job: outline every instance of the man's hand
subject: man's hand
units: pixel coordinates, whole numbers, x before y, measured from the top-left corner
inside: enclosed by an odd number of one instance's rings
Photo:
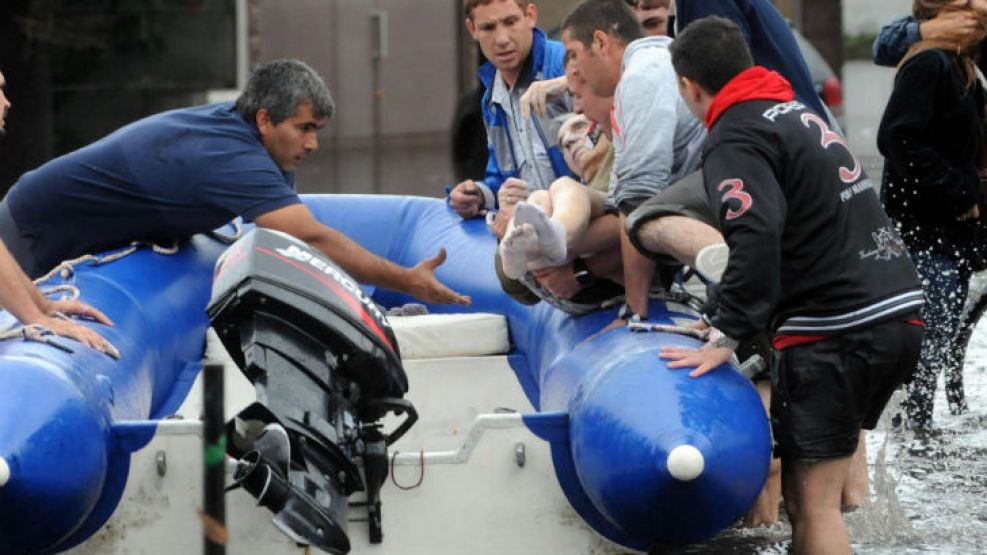
[[[564,299],[570,299],[578,293],[583,287],[575,278],[573,267],[571,263],[563,266],[542,268],[532,271],[532,273],[539,283],[557,297]]]
[[[564,75],[553,79],[532,82],[524,94],[520,97],[520,106],[523,117],[528,118],[533,110],[540,117],[544,117],[546,113],[546,107],[549,99],[560,97],[568,90],[567,78]]]
[[[78,300],[49,300],[45,307],[45,314],[50,315],[58,313],[69,315],[83,316],[99,323],[110,326],[114,325],[107,316],[97,309],[85,303]]]
[[[527,199],[530,194],[525,181],[517,178],[507,178],[498,191],[498,202],[499,208],[495,218],[491,226],[491,230],[498,239],[502,239],[506,233],[507,227],[510,220],[513,216],[514,207],[517,203]]]
[[[977,36],[981,33],[980,22],[972,10],[941,10],[936,17],[919,24],[921,39],[948,39],[952,41],[964,41]]]
[[[498,202],[500,209],[508,206],[512,207],[519,202],[527,200],[530,195],[526,181],[516,178],[508,178],[501,186],[498,192]]]
[[[57,335],[73,339],[91,347],[99,352],[105,352],[109,346],[106,340],[96,331],[64,318],[58,317],[58,314],[82,316],[108,326],[114,326],[107,316],[97,309],[79,300],[53,300],[47,299],[43,307],[44,315],[36,321],[28,323],[41,325],[50,330]]]
[[[699,349],[688,349],[677,347],[665,347],[660,350],[659,357],[664,360],[669,360],[668,367],[673,369],[682,368],[695,368],[688,375],[693,378],[699,377],[729,361],[734,351],[726,347],[716,347],[708,343]]]
[[[108,345],[106,341],[100,334],[93,330],[74,322],[60,318],[47,315],[35,323],[45,327],[57,335],[73,339],[94,349],[100,352],[106,352]]]
[[[461,295],[451,290],[436,279],[434,272],[446,259],[446,250],[442,247],[437,256],[424,260],[409,270],[408,277],[408,291],[416,298],[430,304],[458,304],[468,306],[472,303],[469,296]]]
[[[456,185],[450,193],[450,207],[454,209],[464,220],[478,216],[484,205],[484,197],[482,191],[473,180],[466,180]]]

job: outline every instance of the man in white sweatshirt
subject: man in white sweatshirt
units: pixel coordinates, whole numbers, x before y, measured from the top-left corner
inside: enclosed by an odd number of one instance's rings
[[[680,97],[668,49],[670,39],[663,37],[644,37],[639,21],[623,0],[585,0],[564,20],[562,37],[570,72],[586,80],[595,96],[614,96],[612,121],[615,156],[608,200],[619,212],[623,224],[634,208],[659,193],[664,200],[675,248],[663,253],[691,266],[699,249],[709,244],[722,243],[722,236],[708,223],[715,221],[708,207],[699,179],[687,179],[673,187],[669,186],[689,176],[698,168],[705,135],[704,127],[690,112]],[[647,298],[656,264],[632,246],[622,225],[621,244],[627,305],[622,317],[647,318]]]

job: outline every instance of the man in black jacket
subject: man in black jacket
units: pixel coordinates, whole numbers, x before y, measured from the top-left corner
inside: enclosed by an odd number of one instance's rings
[[[660,353],[670,368],[694,368],[690,375],[696,378],[727,363],[738,341],[767,329],[781,357],[772,375],[772,425],[782,465],[784,497],[793,528],[793,546],[795,553],[851,553],[840,509],[840,495],[861,428],[872,429],[893,391],[910,375],[918,355],[923,330],[916,317],[924,301],[914,268],[899,236],[883,211],[872,184],[844,142],[821,117],[796,100],[790,85],[776,73],[754,66],[745,39],[735,24],[717,16],[693,22],[670,48],[683,99],[709,129],[703,168],[705,189],[731,251],[715,302],[703,319],[710,327],[710,342],[698,350],[667,348]]]

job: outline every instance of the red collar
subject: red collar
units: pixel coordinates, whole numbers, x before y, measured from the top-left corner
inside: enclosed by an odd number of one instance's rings
[[[753,100],[775,100],[785,102],[789,102],[795,99],[794,92],[789,82],[776,72],[772,71],[760,66],[755,66],[740,73],[727,83],[713,99],[706,113],[705,124],[709,130],[716,121],[729,107],[741,102]]]

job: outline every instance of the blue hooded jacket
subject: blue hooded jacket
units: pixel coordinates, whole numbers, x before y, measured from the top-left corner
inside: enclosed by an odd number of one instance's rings
[[[811,75],[788,23],[774,5],[768,0],[677,0],[676,25],[680,31],[693,21],[711,15],[725,17],[738,25],[750,45],[754,63],[779,73],[792,85],[797,99],[815,112],[829,119],[829,112],[825,108],[813,84]]]
[[[491,102],[491,97],[496,70],[493,64],[488,61],[479,68],[479,77],[486,90],[480,105],[488,134],[488,160],[484,180],[476,182],[484,193],[486,209],[497,208],[497,192],[504,181],[509,178],[519,176],[509,128],[509,116],[502,108]],[[559,42],[548,39],[543,31],[537,28],[533,30],[534,36],[530,55],[532,72],[529,81],[552,79],[564,75],[564,46]],[[545,127],[536,123],[538,134],[549,156],[556,178],[571,175],[554,137],[547,136]]]

